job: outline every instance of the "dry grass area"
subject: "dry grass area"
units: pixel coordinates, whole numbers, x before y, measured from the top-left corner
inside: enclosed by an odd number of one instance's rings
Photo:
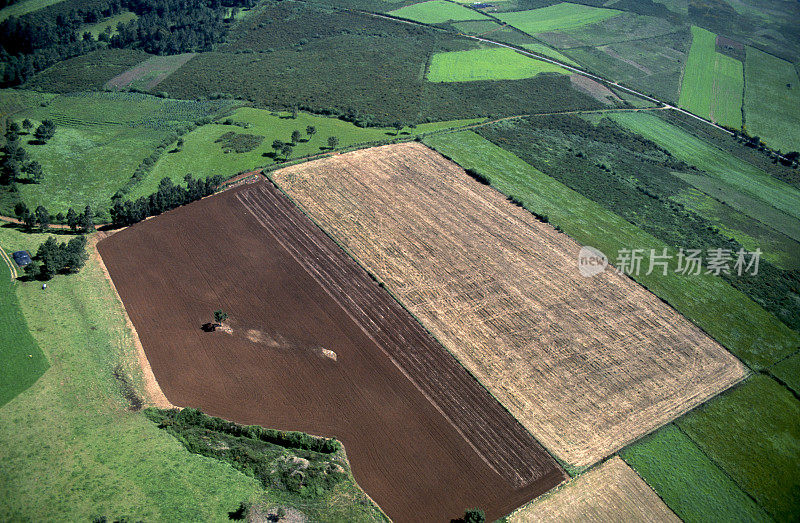
[[[501,194],[469,177],[455,164],[417,142],[361,150],[282,169],[273,173],[275,181],[343,246],[382,282],[538,440],[563,460],[576,466],[590,465],[742,379],[746,369],[721,346],[663,302],[626,277],[608,271],[592,278],[582,278],[577,267],[578,243],[507,201]]]
[[[646,483],[619,457],[615,457],[566,484],[558,490],[535,501],[513,513],[507,520],[511,523],[520,523],[532,521],[546,522],[550,521],[567,522],[596,522],[600,523],[637,521],[642,522],[677,522],[681,521]]]

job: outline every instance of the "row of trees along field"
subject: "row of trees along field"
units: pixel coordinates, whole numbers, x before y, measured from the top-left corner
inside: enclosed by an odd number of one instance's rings
[[[91,52],[107,44],[94,41],[88,34],[79,35],[80,26],[97,22],[126,10],[131,11],[138,16],[135,20],[118,24],[117,31],[108,44],[112,47],[139,49],[155,54],[170,54],[210,50],[213,43],[222,41],[228,29],[226,19],[229,8],[252,7],[256,0],[96,0],[89,2],[66,0],[65,2],[44,8],[20,17],[9,17],[0,24],[0,61],[5,64],[0,81],[1,86],[18,85],[28,80],[36,73],[62,60]]]

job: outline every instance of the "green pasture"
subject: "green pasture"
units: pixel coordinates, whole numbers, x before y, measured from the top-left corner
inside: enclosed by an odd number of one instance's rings
[[[652,248],[659,252],[667,245],[596,203],[588,199],[471,131],[426,136],[424,142],[466,168],[474,169],[487,178],[493,187],[518,201],[536,215],[548,217],[550,223],[558,227],[582,244],[594,246],[606,254],[613,263],[620,249]],[[792,353],[800,342],[800,336],[739,291],[720,278],[711,275],[681,276],[671,271],[666,275],[641,273],[634,279],[679,311],[752,367],[764,368]],[[675,255],[674,248],[667,251]]]
[[[430,0],[424,2],[418,3],[387,12],[390,15],[415,21],[422,23],[431,24],[443,23],[452,21],[476,20],[489,18],[483,14],[458,4],[444,0]]]
[[[64,0],[22,0],[0,10],[0,23],[11,16],[19,17],[24,15],[63,1]]]
[[[477,119],[422,124],[413,129],[404,128],[398,135],[396,129],[376,128],[362,128],[336,118],[317,116],[302,112],[292,119],[289,113],[280,113],[254,108],[244,107],[238,109],[230,116],[231,120],[244,124],[250,124],[248,128],[218,123],[203,126],[183,136],[184,145],[177,153],[172,146],[161,156],[150,175],[141,183],[136,185],[127,197],[133,199],[154,193],[162,179],[168,177],[179,183],[188,172],[199,178],[215,175],[230,176],[259,167],[274,165],[276,161],[272,144],[275,139],[290,143],[293,130],[299,130],[303,138],[295,145],[289,159],[324,153],[329,150],[327,141],[330,136],[337,137],[342,148],[370,142],[380,142],[415,134],[426,133],[450,127],[456,127],[482,121]],[[241,153],[232,152],[224,153],[222,145],[214,141],[229,131],[265,137],[260,146],[249,152]],[[305,133],[308,126],[315,126],[316,132],[311,138]]]
[[[679,106],[699,116],[733,128],[741,128],[742,123],[741,111],[744,83],[742,62],[716,52],[716,34],[696,26],[692,26],[693,40],[684,71],[679,100]]]
[[[780,522],[794,520],[800,510],[800,424],[800,401],[790,392],[768,376],[756,375],[743,384],[712,400],[676,422],[707,456],[732,478],[744,491],[748,493],[773,517]]]
[[[642,112],[612,113],[611,118],[630,130],[647,138],[668,150],[677,158],[704,171],[709,175],[727,184],[745,195],[759,200],[776,208],[795,220],[800,219],[800,191],[786,183],[704,141],[653,115]],[[800,240],[800,231],[792,232],[778,229],[796,240]],[[761,218],[762,223],[770,225],[773,220],[769,218]],[[708,194],[714,198],[716,194]]]
[[[227,520],[227,513],[236,509],[241,501],[254,498],[262,491],[257,481],[220,462],[188,453],[176,439],[160,430],[140,412],[131,412],[112,373],[119,364],[140,395],[143,387],[135,349],[125,322],[124,311],[103,274],[96,257],[92,256],[79,274],[54,277],[43,292],[39,282],[17,284],[18,304],[30,331],[52,366],[33,386],[0,409],[0,446],[3,450],[3,465],[0,469],[0,512],[6,520],[53,520],[90,521],[105,515],[111,520],[124,517],[134,520]],[[47,234],[24,234],[12,228],[1,227],[0,242],[5,249],[25,249],[34,253]]]
[[[643,16],[630,12],[624,11],[617,14],[588,24],[584,24],[566,29],[561,29],[556,33],[549,35],[542,35],[541,38],[549,40],[554,39],[561,39],[565,48],[593,46],[594,47],[624,42],[634,43],[652,38],[668,35],[672,35],[686,26],[680,23],[675,23],[663,18],[651,16]]]
[[[745,121],[746,129],[750,135],[759,136],[769,146],[785,152],[800,150],[800,81],[795,65],[751,47],[746,47]]]
[[[0,260],[0,310],[3,314],[2,327],[0,331],[0,387],[0,408],[37,381],[49,367],[48,361],[31,335],[17,300],[16,289],[18,285],[25,285],[12,280],[10,269],[4,261]],[[14,263],[10,255],[15,250],[14,245],[1,241],[0,248],[4,249],[12,264]],[[15,266],[19,276],[23,274],[22,269]]]
[[[777,363],[770,368],[770,373],[784,383],[797,394],[800,394],[800,351]]]
[[[620,455],[648,484],[683,521],[690,522],[713,521],[771,521],[770,517],[732,480],[703,453],[693,442],[672,423],[622,451]]]
[[[567,2],[563,2],[558,4],[542,8],[517,12],[501,13],[497,15],[499,19],[529,34],[563,30],[581,26],[604,20],[622,14],[620,10],[591,7],[581,4],[575,4]]]
[[[485,19],[487,20],[480,20],[459,22],[451,24],[457,30],[466,34],[475,35],[482,34],[500,29],[502,26],[493,20]]]
[[[79,31],[79,35],[81,38],[84,33],[89,32],[95,40],[97,39],[100,34],[108,28],[110,28],[112,37],[117,32],[116,30],[118,23],[127,23],[138,18],[136,14],[129,11],[125,11],[105,19],[99,22],[81,27]]]
[[[483,48],[471,50],[436,53],[432,57],[427,76],[428,80],[432,82],[458,82],[482,80],[513,80],[533,77],[538,74],[548,72],[564,74],[570,74],[568,71],[556,65],[529,57],[507,48]]]
[[[111,196],[129,180],[140,163],[153,152],[160,142],[181,128],[201,118],[213,115],[231,103],[220,101],[188,101],[164,99],[135,93],[110,93],[97,92],[63,95],[54,98],[45,106],[34,106],[15,114],[14,120],[31,119],[35,124],[47,118],[52,119],[57,125],[56,135],[44,145],[29,143],[29,139],[23,135],[23,144],[30,157],[41,163],[45,175],[41,184],[18,183],[20,197],[31,209],[43,204],[51,213],[66,212],[69,207],[82,208],[89,203],[97,212],[109,208]],[[5,202],[2,209],[7,215],[14,202]]]

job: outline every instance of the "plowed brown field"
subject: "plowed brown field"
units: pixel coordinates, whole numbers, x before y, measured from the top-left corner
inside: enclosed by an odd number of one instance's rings
[[[365,267],[369,270],[549,449],[568,462],[579,466],[592,464],[742,379],[746,369],[725,349],[659,299],[628,278],[611,270],[591,278],[581,277],[576,263],[580,244],[507,201],[501,194],[469,177],[456,165],[419,143],[407,143],[357,151],[282,169],[272,174],[280,186]]]
[[[398,521],[448,521],[472,506],[482,507],[490,518],[497,518],[561,482],[565,473],[531,436],[458,362],[331,240],[268,182],[242,186],[133,226],[99,242],[98,247],[142,341],[154,373],[169,400],[175,405],[199,407],[208,413],[237,421],[340,438],[344,443],[357,481],[390,517]],[[231,332],[204,333],[200,328],[219,307],[230,313]]]

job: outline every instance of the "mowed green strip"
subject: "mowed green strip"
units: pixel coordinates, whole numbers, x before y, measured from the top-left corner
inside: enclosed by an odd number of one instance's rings
[[[175,438],[161,430],[140,412],[131,412],[112,371],[119,365],[138,392],[144,390],[134,345],[125,322],[124,312],[94,255],[78,274],[54,277],[43,292],[39,282],[21,283],[16,287],[19,307],[32,335],[51,363],[51,367],[32,387],[0,408],[0,445],[3,460],[0,469],[0,515],[8,521],[91,521],[105,515],[110,521],[122,518],[149,521],[222,521],[244,501],[264,494],[259,482],[221,462],[189,453]],[[0,242],[4,247],[35,252],[47,234],[26,234],[4,227],[0,229]]]
[[[532,34],[569,29],[604,20],[620,14],[624,11],[592,7],[586,5],[565,2],[538,9],[497,14],[497,18],[527,33]]]
[[[415,21],[422,23],[432,24],[443,23],[450,21],[456,21],[488,19],[486,15],[457,4],[443,0],[430,0],[430,1],[418,3],[388,12],[390,15]]]
[[[667,245],[622,218],[527,164],[516,156],[470,131],[427,136],[423,141],[465,168],[473,169],[485,176],[496,189],[522,203],[525,208],[538,215],[547,215],[551,224],[558,226],[580,243],[598,248],[613,262],[620,249],[651,248],[659,252]],[[720,278],[711,275],[681,276],[669,271],[666,276],[655,272],[648,276],[643,271],[635,279],[692,321],[753,368],[764,368],[794,352],[800,343],[800,336],[754,302]],[[675,250],[669,247],[668,252],[675,256]]]
[[[0,327],[0,382],[0,408],[33,384],[48,369],[49,365],[43,353],[29,332],[27,324],[20,310],[15,290],[16,282],[11,280],[11,271],[7,262],[14,263],[10,258],[11,251],[7,251],[9,260],[0,260],[0,311],[2,311],[2,321]]]
[[[611,118],[630,130],[647,138],[668,150],[677,158],[704,171],[713,177],[723,181],[743,193],[757,199],[782,211],[794,219],[800,218],[800,190],[789,185],[773,177],[748,163],[736,158],[669,123],[653,115],[642,112],[612,113]],[[793,234],[781,231],[795,239],[800,239],[797,231]],[[764,218],[763,223],[770,225],[771,219]]]
[[[485,48],[472,50],[438,53],[433,55],[429,68],[427,79],[432,82],[457,82],[481,80],[509,80],[529,78],[545,72],[569,74],[567,70],[553,64],[525,56],[510,49],[504,48]]]
[[[716,52],[716,34],[693,25],[692,30],[693,40],[684,71],[679,100],[679,106],[697,115],[733,128],[741,128],[742,124],[741,110],[744,84],[742,63],[728,56]]]
[[[275,165],[273,140],[290,141],[293,130],[299,131],[302,137],[293,149],[290,158],[294,158],[323,153],[329,150],[327,143],[329,137],[338,137],[340,148],[371,142],[380,142],[417,133],[424,133],[479,122],[483,119],[472,119],[422,124],[413,129],[405,128],[399,136],[396,129],[363,128],[336,118],[323,117],[300,112],[296,118],[290,118],[288,113],[275,113],[264,110],[244,107],[238,109],[229,117],[234,121],[249,125],[248,129],[233,125],[213,124],[205,125],[183,136],[184,144],[179,152],[165,152],[155,165],[151,174],[125,197],[132,199],[148,195],[156,191],[161,180],[168,177],[176,183],[183,183],[184,176],[189,173],[200,178],[216,175],[227,177],[259,167]],[[230,131],[237,133],[264,136],[262,144],[249,152],[237,153],[233,151],[225,154],[221,143],[215,142],[219,137]],[[317,128],[314,136],[307,136],[306,129],[309,125]],[[168,151],[175,150],[171,146]]]
[[[746,47],[746,59],[745,122],[747,133],[760,136],[767,145],[785,152],[792,151],[800,151],[800,79],[793,64],[753,48]]]
[[[800,402],[786,389],[768,376],[756,375],[743,384],[705,404],[676,423],[697,445],[706,454],[744,490],[750,494],[766,511],[779,521],[795,520],[800,510],[800,431]]]
[[[770,517],[696,446],[690,438],[684,434],[674,424],[670,424],[619,453],[623,458],[658,494],[671,509],[684,521],[771,521]]]

